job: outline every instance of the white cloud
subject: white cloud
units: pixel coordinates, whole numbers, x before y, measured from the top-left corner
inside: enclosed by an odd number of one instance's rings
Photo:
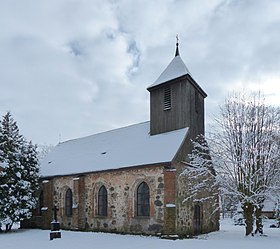
[[[0,113],[10,110],[18,122],[23,134],[37,143],[57,143],[60,133],[62,140],[74,138],[117,127],[147,120],[149,116],[149,97],[146,87],[153,83],[174,56],[175,48],[175,35],[179,34],[181,55],[196,80],[208,94],[207,102],[207,116],[217,111],[219,105],[227,95],[228,90],[248,85],[252,88],[264,89],[271,102],[276,104],[279,97],[279,91],[267,91],[271,88],[275,90],[280,78],[280,35],[278,31],[280,23],[280,2],[275,0],[263,1],[193,0],[189,1],[177,0],[155,1],[141,0],[123,0],[119,1],[109,0],[71,0],[27,1],[11,0],[0,2],[0,70],[1,80],[0,103]]]

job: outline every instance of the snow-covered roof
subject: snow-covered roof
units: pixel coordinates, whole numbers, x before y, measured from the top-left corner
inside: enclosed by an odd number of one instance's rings
[[[188,69],[183,61],[180,56],[181,55],[178,55],[173,58],[173,59],[169,64],[166,69],[162,72],[158,79],[150,86],[147,88],[150,88],[161,84],[171,80],[182,76],[187,74],[191,75]]]
[[[265,212],[270,212],[275,210],[276,205],[275,201],[267,200],[264,201],[264,206],[262,211]]]
[[[138,124],[129,126],[97,134],[77,139],[71,140],[59,144],[41,161],[41,175],[46,176],[65,175],[70,174],[90,172],[136,166],[172,161],[184,140],[188,131],[188,127],[178,130],[161,134],[150,136],[150,121]]]

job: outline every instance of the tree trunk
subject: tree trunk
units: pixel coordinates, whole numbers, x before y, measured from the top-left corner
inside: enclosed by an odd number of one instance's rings
[[[244,203],[242,207],[244,215],[246,227],[246,236],[251,235],[249,234],[253,235],[253,215],[254,207],[252,203],[247,202],[245,203]]]
[[[9,224],[6,224],[6,230],[5,231],[6,233],[10,231],[12,227],[13,223]]]
[[[259,233],[262,234],[263,234],[263,230],[262,217],[262,208],[263,208],[261,205],[260,207],[256,207],[255,216],[256,214],[256,227],[255,234]]]

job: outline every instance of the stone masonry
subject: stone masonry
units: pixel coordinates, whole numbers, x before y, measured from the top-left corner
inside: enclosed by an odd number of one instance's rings
[[[175,182],[176,178],[176,171],[168,169],[168,165],[160,164],[156,166],[135,167],[126,169],[90,173],[83,175],[75,175],[55,177],[42,181],[42,189],[44,193],[44,205],[46,210],[42,212],[41,216],[35,213],[32,220],[36,220],[38,224],[44,224],[42,228],[49,228],[52,217],[52,212],[51,210],[54,205],[58,207],[58,220],[60,221],[62,229],[98,231],[122,233],[145,234],[155,235],[159,233],[174,233],[175,229],[175,207],[166,207],[166,204],[175,204],[176,200],[176,186]],[[136,190],[141,182],[146,182],[150,189],[150,217],[137,217],[136,212]],[[103,184],[108,192],[108,217],[99,217],[97,214],[97,192]],[[65,193],[69,187],[73,192],[73,213],[71,217],[67,217],[64,210],[65,202]],[[164,219],[165,215],[168,219]]]

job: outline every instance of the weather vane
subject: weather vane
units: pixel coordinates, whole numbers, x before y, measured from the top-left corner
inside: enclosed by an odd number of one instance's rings
[[[179,42],[179,38],[178,34],[176,35],[177,45]]]
[[[177,43],[176,41],[176,46],[175,57],[178,56],[179,56],[179,47],[178,49],[179,43],[179,38],[177,33],[176,37]]]

